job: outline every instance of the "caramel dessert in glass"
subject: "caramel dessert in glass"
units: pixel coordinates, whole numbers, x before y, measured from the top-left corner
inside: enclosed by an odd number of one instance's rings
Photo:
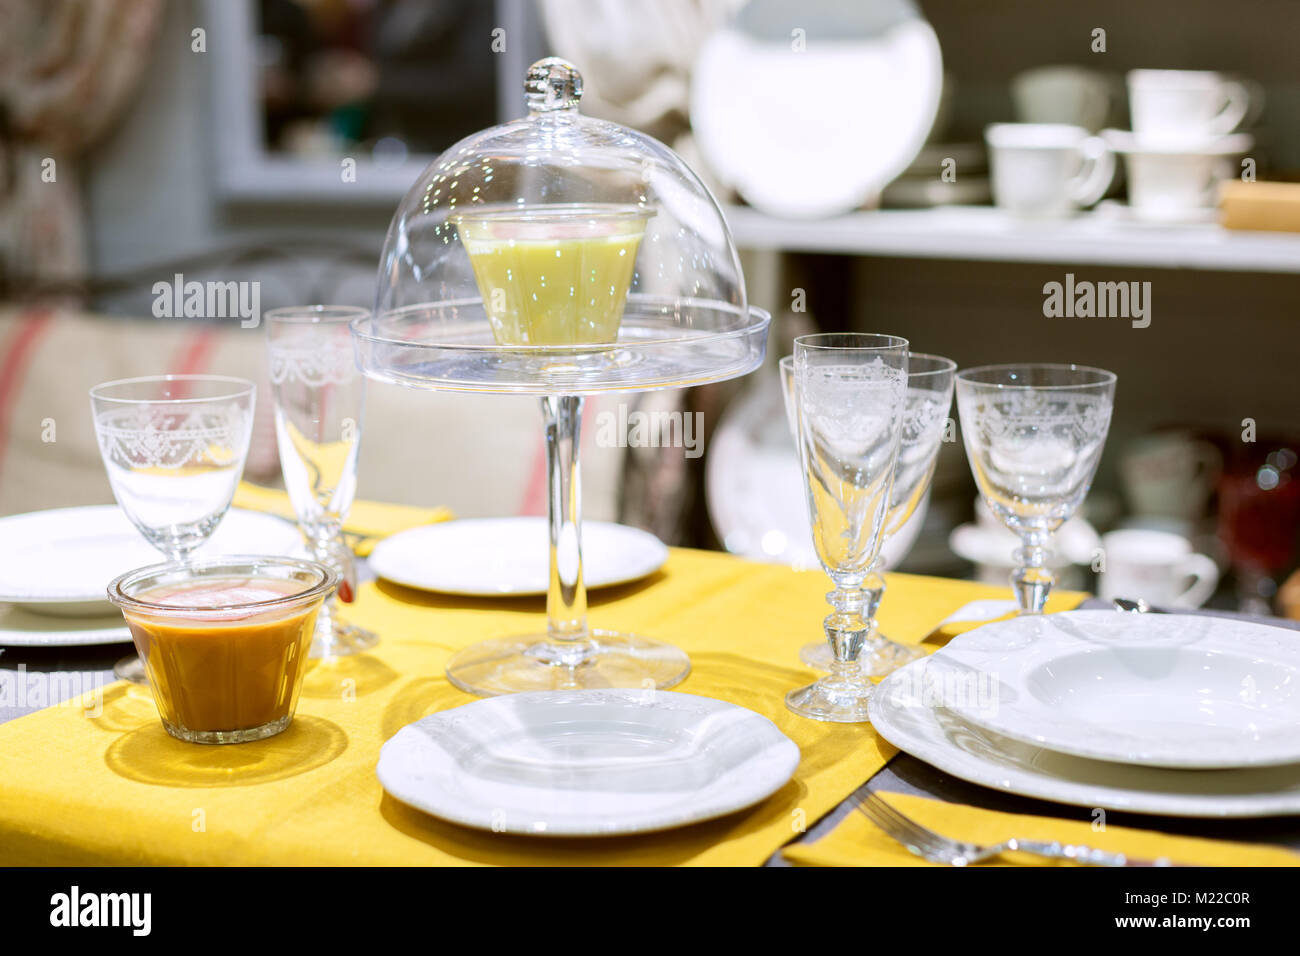
[[[224,556],[196,562],[155,565],[126,573],[109,584],[108,597],[122,610],[145,668],[162,723],[169,734],[187,742],[218,744],[247,742],[278,734],[289,726],[295,711],[320,606],[338,585],[339,573],[314,561],[269,556]]]

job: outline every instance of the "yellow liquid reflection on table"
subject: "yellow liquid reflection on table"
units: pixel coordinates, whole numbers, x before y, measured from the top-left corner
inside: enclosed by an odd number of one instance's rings
[[[591,205],[554,211],[541,207],[521,207],[504,212],[462,215],[456,220],[498,345],[561,346],[604,344],[616,342],[638,249],[650,211],[636,207]]]

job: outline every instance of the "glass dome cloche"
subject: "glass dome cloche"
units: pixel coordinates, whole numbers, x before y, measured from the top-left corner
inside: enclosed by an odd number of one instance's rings
[[[639,391],[704,384],[746,374],[761,364],[770,316],[748,304],[739,258],[722,211],[703,183],[671,149],[646,134],[580,114],[582,78],[572,63],[548,57],[529,68],[525,85],[528,116],[473,134],[450,148],[425,170],[397,208],[381,256],[375,311],[352,324],[358,364],[373,379],[415,388],[539,395],[546,429],[550,482],[551,569],[546,632],[493,640],[458,653],[447,668],[456,686],[481,694],[563,688],[673,686],[690,671],[684,652],[642,637],[588,628],[582,574],[578,462],[582,396],[607,391]]]

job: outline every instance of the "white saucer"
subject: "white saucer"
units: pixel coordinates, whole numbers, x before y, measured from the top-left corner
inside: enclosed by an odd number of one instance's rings
[[[1021,617],[989,624],[956,638],[938,654],[930,673],[995,677],[992,697],[961,696],[947,705],[964,720],[1009,738],[1081,757],[1142,765],[1197,770],[1300,763],[1300,644],[1294,631],[1229,618],[1168,614],[1120,614],[1107,609]]]
[[[131,642],[131,635],[120,614],[114,608],[112,616],[74,619],[33,612],[29,609],[10,605],[0,607],[0,647],[11,646],[85,646]]]
[[[959,779],[1007,792],[1076,806],[1168,816],[1218,818],[1300,815],[1300,765],[1223,770],[1188,771],[1117,764],[1079,758],[1016,741],[966,723],[952,711],[935,705],[935,692],[943,686],[942,677],[927,681],[928,658],[903,667],[880,684],[870,703],[872,725],[886,740],[908,753]]]
[[[492,831],[545,836],[595,836],[654,831],[714,818],[751,806],[776,792],[790,779],[800,760],[799,748],[764,717],[733,704],[698,696],[654,690],[588,690],[522,693],[485,699],[429,716],[400,730],[382,747],[376,773],[386,791],[405,804],[459,824]]]
[[[1140,137],[1130,131],[1114,129],[1104,129],[1099,134],[1111,149],[1120,154],[1143,154],[1185,156],[1228,156],[1246,153],[1254,146],[1254,138],[1248,133],[1235,133],[1210,137],[1199,141],[1171,142]]]
[[[381,578],[412,588],[466,596],[521,596],[547,593],[549,544],[547,519],[539,517],[508,517],[449,521],[418,527],[394,535],[377,544],[369,558],[370,568]],[[662,567],[668,556],[667,548],[657,537],[643,530],[605,522],[583,522],[582,541],[585,585],[590,589],[631,582],[647,576]]]
[[[113,578],[127,570],[163,562],[164,556],[150,545],[116,505],[55,509],[0,518],[0,600],[51,615],[82,617],[115,614],[106,597],[106,587]],[[236,553],[295,555],[303,552],[302,536],[294,524],[263,513],[231,509],[224,517],[209,541],[195,552],[195,557]]]

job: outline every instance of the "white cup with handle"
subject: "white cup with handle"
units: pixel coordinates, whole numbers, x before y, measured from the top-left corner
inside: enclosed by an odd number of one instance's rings
[[[1251,111],[1251,94],[1245,83],[1212,71],[1132,70],[1127,76],[1133,131],[1144,143],[1193,144],[1227,134],[1237,128]]]
[[[1085,128],[1061,124],[1010,123],[990,125],[984,133],[989,148],[994,199],[997,205],[1018,217],[1039,219],[1062,218],[1072,215],[1080,208],[1097,202],[1108,188],[1114,173],[1114,157],[1104,140],[1090,134]]]
[[[1117,597],[1146,600],[1152,606],[1191,609],[1201,606],[1213,593],[1219,581],[1219,567],[1210,557],[1194,552],[1188,539],[1174,533],[1147,529],[1126,529],[1108,533],[1101,538],[1104,563],[1101,569],[1099,593],[1107,601]]]

